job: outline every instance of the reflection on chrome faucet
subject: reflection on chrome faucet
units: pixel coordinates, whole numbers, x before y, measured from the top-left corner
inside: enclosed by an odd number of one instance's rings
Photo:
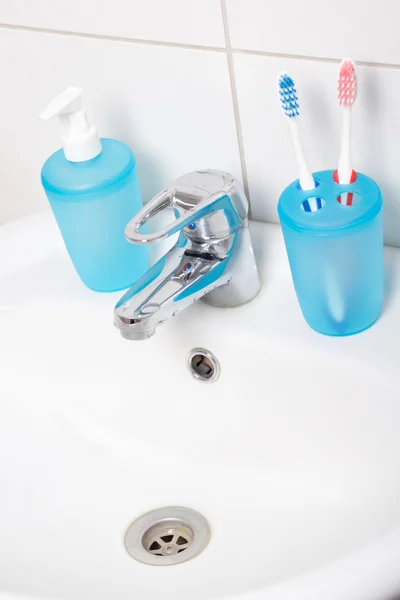
[[[201,298],[207,303],[221,307],[235,307],[250,301],[259,292],[260,284],[248,227],[248,202],[240,182],[230,174],[220,171],[208,170],[189,173],[175,180],[169,188],[164,190],[146,205],[126,227],[125,234],[128,241],[137,244],[152,243],[180,232],[177,244],[127,291],[117,304],[114,311],[114,323],[125,338],[133,340],[145,339],[154,334],[157,325],[178,313],[194,301]],[[146,234],[139,231],[144,224],[161,211],[172,207],[177,219],[159,232]]]

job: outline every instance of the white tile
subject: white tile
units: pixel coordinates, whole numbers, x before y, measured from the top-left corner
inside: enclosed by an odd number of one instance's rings
[[[115,0],[109,1],[89,0],[19,0],[0,0],[0,23],[76,32],[138,39],[220,47],[225,46],[220,0]]]
[[[209,168],[225,169],[240,177],[240,165],[226,56],[218,52],[181,49],[22,31],[0,30],[0,52],[9,58],[2,65],[2,88],[0,118],[0,222],[48,206],[40,181],[40,168],[48,156],[60,146],[59,125],[56,120],[49,123],[39,122],[38,115],[54,96],[70,85],[82,86],[84,102],[93,121],[97,124],[100,135],[119,139],[129,144],[136,154],[144,199],[148,199],[177,176],[196,169]]]
[[[232,47],[278,53],[308,56],[338,58],[349,56],[357,60],[400,64],[400,45],[398,41],[400,16],[400,2],[393,0],[301,0],[267,0],[227,0]]]
[[[234,61],[246,161],[249,179],[252,213],[255,219],[278,222],[276,207],[280,193],[293,180],[297,178],[297,171],[288,127],[279,105],[276,88],[277,74],[284,69],[293,77],[298,89],[300,104],[299,124],[306,153],[312,170],[336,169],[339,152],[341,129],[341,112],[336,100],[336,81],[338,66],[332,63],[291,59],[283,59],[260,56],[236,55]],[[400,70],[390,68],[358,67],[359,92],[353,110],[353,164],[355,169],[372,177],[379,183],[383,194],[385,206],[385,238],[387,243],[400,246],[400,104],[398,100],[400,92]]]

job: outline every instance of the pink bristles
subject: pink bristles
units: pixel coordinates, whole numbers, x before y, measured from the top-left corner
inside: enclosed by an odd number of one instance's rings
[[[338,97],[340,106],[351,106],[355,100],[357,88],[355,65],[351,59],[344,59],[341,64],[338,82]]]

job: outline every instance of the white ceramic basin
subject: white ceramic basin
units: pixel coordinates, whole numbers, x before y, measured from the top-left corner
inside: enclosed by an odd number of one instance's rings
[[[242,596],[242,600],[387,600],[400,591],[400,394],[399,387],[400,297],[396,287],[400,279],[400,250],[386,250],[388,290],[383,316],[373,328],[355,337],[340,339],[323,337],[307,327],[297,305],[279,227],[252,223],[253,238],[264,290],[252,303],[237,309],[217,309],[198,303],[158,329],[155,337],[143,342],[127,342],[113,326],[113,307],[120,294],[100,295],[85,289],[73,271],[49,212],[0,228],[0,390],[0,600],[16,595],[67,600],[194,600]],[[213,530],[210,544],[197,558],[177,566],[157,567],[141,564],[129,556],[123,542],[126,529],[142,513],[171,504],[194,508],[207,518]],[[221,379],[211,385],[193,380],[186,367],[188,351],[199,346],[212,350],[222,365]]]

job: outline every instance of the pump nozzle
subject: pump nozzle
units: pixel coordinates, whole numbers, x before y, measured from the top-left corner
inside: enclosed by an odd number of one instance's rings
[[[69,87],[64,92],[57,96],[41,114],[39,118],[44,121],[48,121],[56,116],[59,116],[61,129],[64,152],[66,159],[72,162],[82,162],[95,157],[101,152],[102,148],[100,140],[95,127],[89,123],[85,113],[82,109],[82,89],[75,87]]]

